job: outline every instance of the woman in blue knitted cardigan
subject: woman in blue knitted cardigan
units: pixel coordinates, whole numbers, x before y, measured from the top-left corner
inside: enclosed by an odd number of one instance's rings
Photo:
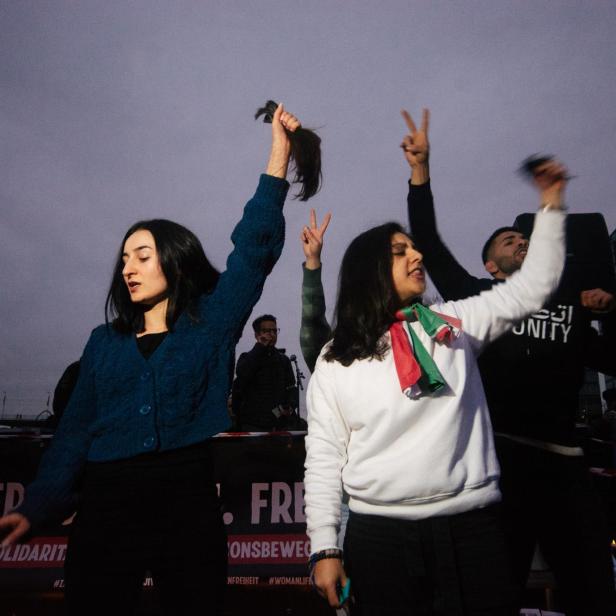
[[[226,402],[233,366],[234,350],[248,316],[261,294],[265,279],[282,251],[284,239],[283,205],[288,188],[286,177],[290,154],[289,134],[301,124],[280,105],[273,116],[271,153],[267,169],[232,236],[234,248],[221,275],[209,263],[197,238],[181,225],[165,220],[142,221],[130,227],[123,241],[106,304],[108,322],[93,330],[81,359],[79,379],[50,448],[45,454],[36,480],[27,488],[25,499],[18,510],[0,518],[0,532],[8,533],[1,544],[7,547],[45,522],[62,520],[76,509],[65,564],[65,592],[70,614],[131,613],[136,609],[145,572],[152,573],[165,613],[190,614],[207,606],[214,613],[220,613],[226,578],[227,549],[207,440],[228,425]]]

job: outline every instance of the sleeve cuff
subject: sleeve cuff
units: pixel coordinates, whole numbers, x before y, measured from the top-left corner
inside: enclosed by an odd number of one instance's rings
[[[310,550],[311,554],[327,549],[339,548],[337,540],[337,529],[333,526],[323,526],[316,529],[311,530],[309,534],[311,545]]]
[[[410,179],[408,180],[409,188],[409,193],[418,194],[427,193],[431,192],[431,183],[429,178],[424,184],[416,185],[412,184]]]
[[[554,225],[558,225],[558,232],[562,234],[564,239],[565,227],[565,223],[567,216],[566,212],[561,209],[540,209],[536,214],[531,236],[538,230],[537,238],[541,234],[545,233],[545,229],[551,229]]]
[[[304,285],[312,287],[318,286],[321,282],[321,277],[322,267],[320,266],[316,269],[306,269],[305,262],[302,264],[303,274],[303,281]]]
[[[284,179],[279,178],[266,174],[261,174],[257,189],[257,193],[264,198],[274,200],[281,206],[282,206],[286,198],[290,184]]]

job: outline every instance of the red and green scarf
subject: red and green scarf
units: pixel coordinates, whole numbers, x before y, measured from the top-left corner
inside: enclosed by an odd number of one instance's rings
[[[461,325],[459,320],[433,311],[419,303],[415,303],[396,312],[397,321],[390,327],[391,345],[397,373],[403,393],[410,398],[414,399],[426,395],[432,395],[445,387],[446,383],[434,361],[410,325],[408,321],[418,321],[426,333],[439,344],[448,344],[456,334],[455,329],[460,329]]]

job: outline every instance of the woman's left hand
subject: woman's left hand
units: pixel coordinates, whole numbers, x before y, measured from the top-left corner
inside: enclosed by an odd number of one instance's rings
[[[567,168],[558,160],[548,160],[533,170],[533,182],[540,194],[540,200],[542,205],[549,203],[552,207],[561,208],[564,203],[564,195],[569,177]]]
[[[266,171],[267,174],[283,179],[286,178],[291,149],[289,137],[286,131],[294,132],[302,126],[297,118],[289,112],[285,111],[283,105],[279,104],[272,118],[272,145],[270,157]]]

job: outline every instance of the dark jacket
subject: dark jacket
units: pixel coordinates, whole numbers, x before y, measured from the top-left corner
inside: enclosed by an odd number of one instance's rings
[[[513,330],[493,343],[483,352],[478,361],[494,428],[498,432],[566,445],[576,445],[575,424],[579,391],[583,383],[585,366],[611,374],[616,371],[616,355],[613,351],[613,336],[599,337],[590,324],[592,315],[577,302],[561,301],[554,297],[543,309],[517,325]],[[477,278],[468,273],[458,262],[441,239],[437,229],[430,183],[418,186],[410,185],[408,200],[409,221],[412,235],[419,249],[423,248],[424,264],[436,288],[445,300],[456,300],[475,295],[499,283],[496,279]]]
[[[240,428],[245,424],[259,427],[266,431],[279,427],[278,406],[296,408],[297,392],[292,366],[288,357],[281,351],[273,347],[269,347],[256,343],[251,351],[244,353],[239,357],[236,368],[237,377],[233,385],[233,410]]]

